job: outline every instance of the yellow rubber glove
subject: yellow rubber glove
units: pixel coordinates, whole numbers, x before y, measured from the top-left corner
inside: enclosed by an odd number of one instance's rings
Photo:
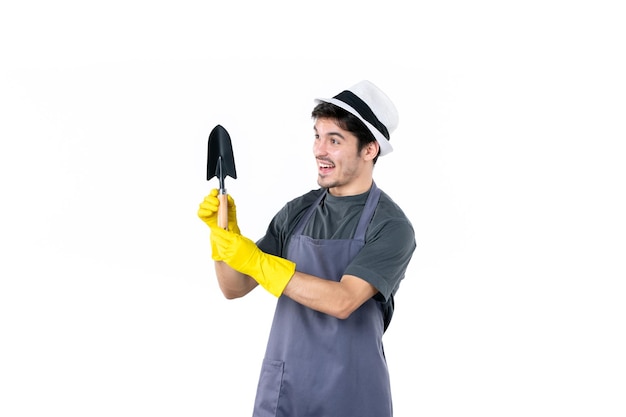
[[[217,215],[219,204],[218,193],[218,189],[212,189],[210,192],[199,205],[198,217],[208,225],[211,229],[218,228],[217,223]],[[240,230],[237,223],[236,205],[230,194],[227,195],[228,207],[228,229],[235,233],[240,234]],[[213,240],[213,234],[211,234],[212,259],[217,261],[221,260],[215,247],[215,243]]]
[[[219,253],[219,257],[231,267],[236,270],[250,276],[269,292],[277,297],[280,296],[295,272],[296,264],[286,259],[276,256],[268,254],[260,250],[254,242],[244,236],[227,231],[216,227],[212,229],[211,233],[217,249]]]

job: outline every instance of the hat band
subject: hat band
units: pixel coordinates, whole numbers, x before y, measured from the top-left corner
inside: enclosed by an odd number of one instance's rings
[[[390,139],[389,133],[385,125],[379,120],[366,103],[353,93],[350,91],[346,90],[333,97],[349,105],[353,108],[367,121],[371,124],[388,140]]]

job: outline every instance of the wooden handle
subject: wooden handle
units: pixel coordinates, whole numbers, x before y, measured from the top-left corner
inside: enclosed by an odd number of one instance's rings
[[[220,203],[218,209],[218,226],[224,229],[228,229],[228,205],[227,194],[218,194],[218,198]]]

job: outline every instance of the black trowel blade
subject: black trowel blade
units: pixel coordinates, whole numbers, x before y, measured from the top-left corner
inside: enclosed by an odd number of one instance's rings
[[[227,131],[220,125],[216,125],[211,132],[208,139],[207,175],[207,181],[217,175],[221,184],[227,175],[235,179],[237,178],[231,139]]]

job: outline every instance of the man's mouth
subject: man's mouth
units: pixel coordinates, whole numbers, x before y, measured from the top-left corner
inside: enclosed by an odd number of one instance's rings
[[[328,161],[318,160],[318,166],[320,173],[323,173],[328,171],[334,168],[335,166],[332,162]]]

